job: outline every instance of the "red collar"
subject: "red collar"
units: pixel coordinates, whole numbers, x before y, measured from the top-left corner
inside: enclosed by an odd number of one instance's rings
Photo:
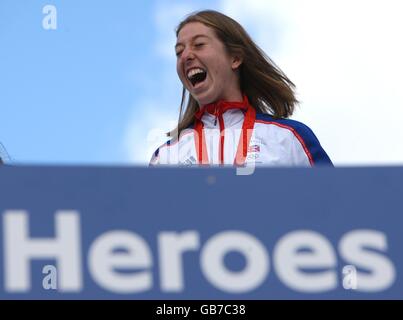
[[[234,165],[239,166],[243,165],[245,162],[248,148],[252,134],[253,129],[256,116],[256,111],[250,104],[245,94],[242,102],[230,102],[222,101],[204,106],[195,114],[196,119],[195,122],[195,146],[199,165],[209,165],[210,163],[208,158],[207,147],[203,128],[204,124],[201,120],[202,115],[207,111],[217,116],[229,109],[238,109],[245,110],[245,115],[242,127],[242,133],[240,137],[234,162]],[[222,135],[220,141],[220,164],[224,163],[223,154],[223,144],[224,135]],[[212,107],[213,112],[210,112]]]
[[[211,103],[212,104],[203,105],[198,112],[195,113],[195,117],[200,120],[202,120],[201,119],[205,112],[207,112],[213,115],[217,116],[221,115],[230,109],[239,109],[245,111],[247,111],[249,103],[248,99],[246,95],[243,95],[243,101],[241,102],[233,102],[221,100]]]

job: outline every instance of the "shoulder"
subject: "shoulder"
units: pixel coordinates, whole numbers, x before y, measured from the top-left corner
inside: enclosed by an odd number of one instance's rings
[[[165,162],[166,159],[165,158],[171,154],[167,154],[172,147],[178,147],[178,145],[184,142],[186,142],[187,138],[191,138],[191,134],[194,132],[193,129],[193,124],[185,129],[183,129],[180,133],[179,137],[177,136],[171,137],[164,143],[156,149],[152,156],[150,161],[150,165],[153,165],[161,163],[160,159],[162,155],[163,161],[161,162]]]
[[[256,122],[259,123],[269,125],[274,125],[279,127],[290,131],[299,138],[300,137],[308,141],[318,141],[315,135],[313,132],[308,126],[301,122],[295,120],[280,118],[275,118],[268,114],[256,114]]]
[[[276,118],[268,114],[264,114],[260,113],[256,115],[256,122],[268,125],[275,125],[291,131],[295,131],[297,133],[301,135],[308,136],[312,135],[314,136],[313,132],[308,126],[301,122],[295,120],[282,118]]]
[[[177,142],[178,139],[171,138],[168,140],[163,144],[158,147],[155,151],[152,156],[149,164],[150,166],[160,164],[160,159],[161,153],[163,153],[165,149],[173,145]]]
[[[273,126],[287,130],[291,133],[301,146],[308,157],[311,164],[332,164],[331,160],[323,149],[318,139],[310,127],[301,122],[292,119],[276,118],[268,114],[257,113],[256,116],[256,123],[264,125]]]

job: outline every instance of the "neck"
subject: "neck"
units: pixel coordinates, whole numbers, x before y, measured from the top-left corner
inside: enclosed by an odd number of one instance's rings
[[[222,114],[228,110],[231,109],[238,109],[246,111],[248,109],[249,103],[248,99],[246,95],[244,95],[237,101],[231,101],[219,100],[209,104],[203,105],[197,113],[196,111],[195,117],[199,119],[201,119],[202,115],[206,112],[216,115]]]
[[[199,109],[201,109],[206,106],[211,105],[215,105],[223,103],[239,103],[244,101],[244,95],[240,92],[238,93],[237,93],[228,98],[219,98],[212,102],[204,104],[199,104]]]

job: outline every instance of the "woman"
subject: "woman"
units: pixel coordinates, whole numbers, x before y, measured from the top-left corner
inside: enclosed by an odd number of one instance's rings
[[[162,164],[187,165],[230,165],[243,166],[251,163],[272,166],[311,166],[319,164],[333,165],[312,131],[302,123],[286,119],[291,116],[298,101],[294,93],[294,85],[274,63],[256,45],[239,23],[229,17],[216,11],[207,10],[192,14],[179,24],[176,34],[178,39],[175,47],[177,58],[177,73],[183,85],[181,109],[177,128],[168,134],[172,139],[157,149],[151,160],[150,165]],[[186,96],[188,92],[187,106],[184,108]]]

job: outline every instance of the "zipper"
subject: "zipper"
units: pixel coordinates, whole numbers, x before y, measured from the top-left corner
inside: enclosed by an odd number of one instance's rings
[[[219,161],[222,166],[224,163],[224,131],[225,127],[224,126],[224,121],[222,113],[218,118],[219,119],[220,133],[219,153]]]
[[[224,126],[223,113],[219,114],[219,109],[217,105],[216,104],[214,113],[215,117],[214,122],[214,128],[217,124],[217,120],[219,120],[220,137],[219,138],[219,161],[220,165],[223,165],[224,163]]]

